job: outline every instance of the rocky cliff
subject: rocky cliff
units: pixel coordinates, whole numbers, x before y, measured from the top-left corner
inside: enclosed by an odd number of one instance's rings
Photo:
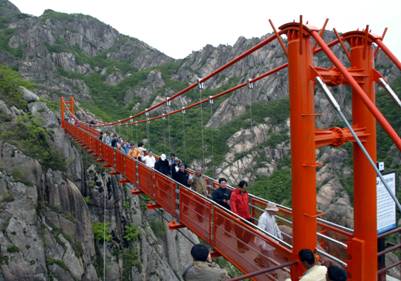
[[[1,242],[1,280],[177,280],[188,263],[190,243],[179,234],[166,231],[165,224],[159,215],[146,212],[140,205],[139,199],[128,196],[128,191],[118,184],[118,179],[110,176],[74,145],[61,129],[57,115],[53,111],[58,106],[55,102],[60,94],[77,93],[80,99],[92,100],[89,88],[83,79],[66,77],[71,73],[101,76],[111,85],[131,75],[126,70],[134,72],[170,61],[171,59],[140,41],[120,34],[112,28],[89,16],[61,14],[48,10],[39,18],[23,14],[8,1],[0,1],[0,57],[1,63],[18,70],[19,74],[33,83],[23,79],[14,71],[1,65],[0,70],[0,114],[1,122],[0,145],[1,149],[0,168],[2,221]]]
[[[129,195],[129,188],[118,184],[118,178],[110,175],[79,149],[61,129],[58,118],[36,94],[26,88],[18,88],[18,84],[23,82],[13,70],[1,67],[0,74],[9,87],[5,88],[4,83],[0,83],[0,206],[2,210],[0,238],[0,280],[7,280],[155,280],[180,280],[180,275],[188,264],[190,247],[193,245],[179,233],[167,231],[161,216],[156,213],[146,211],[140,203],[139,198]],[[184,234],[196,242],[197,238],[190,233]]]

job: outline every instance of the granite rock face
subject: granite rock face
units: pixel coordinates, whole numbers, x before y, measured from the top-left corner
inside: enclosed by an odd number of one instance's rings
[[[49,144],[60,152],[66,164],[65,170],[55,170],[41,164],[42,159],[38,160],[27,155],[18,147],[4,139],[0,139],[0,207],[2,211],[0,217],[0,280],[10,281],[37,280],[74,280],[94,281],[103,280],[103,262],[105,259],[105,280],[180,280],[180,276],[188,264],[191,244],[178,233],[169,233],[164,222],[157,215],[143,211],[139,199],[131,196],[128,188],[118,184],[119,179],[96,166],[91,159],[76,146],[60,127],[59,121],[52,111],[42,101],[31,101],[24,110],[15,108],[12,112],[3,101],[1,113],[8,116],[4,123],[13,124],[18,116],[24,117],[32,115],[40,121],[43,127],[52,137]],[[104,241],[100,238],[99,229],[103,224],[106,220],[105,230],[111,238]],[[163,231],[156,237],[149,221]],[[129,230],[138,233],[133,240],[125,238]],[[188,232],[188,236],[196,237]],[[13,114],[14,110],[20,115]]]
[[[36,157],[31,157],[9,140],[0,138],[0,223],[1,267],[0,280],[102,280],[105,273],[106,280],[178,280],[191,259],[189,255],[191,245],[179,232],[168,232],[159,214],[143,210],[143,203],[136,197],[131,197],[128,190],[132,187],[118,185],[119,178],[110,175],[102,169],[64,133],[59,124],[59,116],[49,104],[57,102],[60,96],[74,96],[80,109],[88,107],[95,112],[101,102],[113,108],[124,108],[133,113],[160,101],[201,78],[260,41],[261,38],[239,38],[234,45],[206,46],[181,60],[174,60],[137,39],[122,35],[112,27],[92,17],[78,14],[69,15],[49,10],[39,17],[22,14],[14,5],[5,0],[0,0],[1,31],[7,34],[0,50],[0,63],[12,67],[36,85],[34,89],[19,88],[26,106],[9,105],[6,99],[0,101],[0,122],[14,124],[23,117],[32,116],[41,121],[42,126],[49,134],[49,149],[54,148],[61,153],[66,165],[64,171],[43,166]],[[276,119],[272,116],[261,119],[246,113],[260,105],[270,105],[288,98],[287,70],[283,71],[256,82],[253,88],[243,88],[216,104],[208,119],[203,121],[207,129],[222,130],[239,120],[243,122],[241,127],[231,132],[226,141],[226,150],[219,163],[211,163],[211,156],[205,162],[214,165],[214,175],[226,177],[233,185],[243,178],[252,182],[260,177],[270,177],[290,160],[289,118]],[[352,201],[346,181],[352,178],[352,169],[343,160],[352,157],[347,149],[323,148],[316,153],[321,167],[317,169],[318,208],[326,211],[325,218],[352,228],[353,216]],[[278,43],[273,43],[255,52],[244,60],[205,82],[206,91],[183,96],[157,113],[180,108],[194,101],[205,93],[214,93],[245,81],[287,61]],[[316,127],[327,128],[340,122],[321,90],[315,92],[315,109],[323,114],[316,117]],[[350,93],[346,86],[334,88],[335,96],[348,117],[351,110]],[[398,74],[384,57],[379,55],[379,64],[387,79],[393,80]],[[389,151],[388,162],[393,166],[401,166],[401,158],[394,145]],[[79,110],[76,116],[85,121],[96,120],[96,115],[84,110]],[[314,61],[320,65],[329,66],[329,62],[319,55]],[[125,238],[128,231],[137,232],[136,238],[129,241]],[[103,242],[102,226],[110,236]],[[196,242],[197,238],[190,233],[184,233]],[[339,47],[333,47],[334,52],[340,54]],[[190,164],[200,163],[199,158]]]

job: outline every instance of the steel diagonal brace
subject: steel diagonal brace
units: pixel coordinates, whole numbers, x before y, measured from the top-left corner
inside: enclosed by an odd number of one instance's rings
[[[378,168],[363,144],[350,124],[342,111],[340,106],[325,83],[324,83],[320,77],[315,77],[327,97],[332,105],[336,110],[339,115],[348,128],[360,149],[361,149],[363,153],[382,182],[391,198],[392,198],[401,213],[401,205],[395,195],[387,184]]]
[[[386,132],[394,142],[398,149],[401,150],[401,138],[379,110],[375,105],[367,96],[365,92],[345,67],[338,59],[325,42],[319,35],[316,31],[311,31],[311,34],[315,39],[328,57],[344,76],[346,80],[355,91],[355,92],[361,99],[369,111],[374,115],[377,120],[381,125]],[[376,40],[378,44],[382,44],[380,40]],[[401,70],[401,61],[399,66]]]
[[[286,48],[284,43],[280,35],[277,31],[271,19],[269,19],[269,22],[278,40],[280,45],[283,50],[283,51],[288,58],[288,53],[287,48]]]

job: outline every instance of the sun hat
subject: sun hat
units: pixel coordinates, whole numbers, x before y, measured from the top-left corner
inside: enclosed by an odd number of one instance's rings
[[[166,155],[165,154],[161,154],[160,157],[161,160],[164,161],[166,160]]]
[[[266,211],[275,211],[275,212],[279,211],[278,206],[277,208],[276,204],[268,202],[266,207],[265,210]]]

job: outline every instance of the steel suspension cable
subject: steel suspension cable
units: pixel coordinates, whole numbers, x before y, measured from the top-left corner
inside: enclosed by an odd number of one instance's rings
[[[105,187],[104,186],[103,193],[104,198],[103,203],[103,280],[106,281],[106,242],[106,196],[107,188]]]
[[[382,78],[379,78],[379,81],[381,84],[391,96],[398,106],[401,108],[401,100],[399,99],[397,95],[387,82]]]
[[[136,136],[136,137],[135,141],[137,145],[139,142],[139,128],[138,123],[135,124],[136,128],[135,132]]]
[[[183,145],[184,151],[183,156],[184,154],[185,159],[187,159],[187,155],[186,138],[186,127],[185,123],[186,125],[185,119],[186,121],[185,114],[185,110],[183,110],[182,113],[182,124],[183,122],[182,126],[183,130],[182,129],[183,133]]]
[[[214,153],[214,135],[212,130],[211,133],[211,164],[210,162],[211,168],[212,176],[214,179],[215,175],[215,169],[214,162],[215,164]],[[213,100],[210,96],[209,98],[210,110],[210,118],[214,117],[213,116]]]
[[[120,130],[120,125],[117,125],[115,128],[114,133],[118,135],[121,135]]]
[[[215,95],[211,96],[213,100],[221,97],[231,93],[242,88],[246,86],[249,82],[243,82],[229,89],[223,91]],[[252,83],[256,82],[262,79],[287,67],[287,63],[266,72],[252,79],[250,79],[251,84]],[[169,112],[169,115],[173,115],[190,109],[199,105],[205,103],[209,101],[209,97],[202,100],[198,101],[186,106],[184,106],[180,109],[179,109]],[[153,121],[158,119],[163,118],[164,114],[156,116],[150,118],[134,121],[134,125],[136,123],[144,123],[149,121]]]
[[[163,144],[166,149],[167,147],[167,136],[166,129],[167,131],[166,125],[165,127],[163,123],[167,122],[166,117],[165,117],[163,118],[162,119],[162,126],[161,130],[163,131]],[[167,115],[167,110],[166,113]]]
[[[171,134],[170,115],[167,115],[167,122],[168,136],[168,140],[170,152],[174,152],[173,149],[171,141]]]
[[[131,133],[131,138],[130,143],[132,143],[130,144],[135,143],[134,134],[135,134],[134,130],[135,132],[135,128],[136,127],[132,126],[131,130],[129,130]]]
[[[150,136],[150,132],[149,128],[150,124],[149,117],[148,120],[146,123],[146,132],[147,144],[149,148],[150,151],[151,149],[151,145]]]
[[[202,169],[206,168],[205,167],[205,152],[204,139],[204,135],[203,118],[203,103],[201,103],[200,106],[200,117],[201,135],[201,141],[202,159]],[[202,95],[203,83],[199,83],[198,85],[199,87],[199,100],[201,100],[202,99]]]
[[[252,84],[249,80],[248,83],[248,87],[250,94],[250,121],[251,129],[250,127],[251,131],[253,127],[253,112],[252,108],[253,102],[253,94],[251,90],[253,87],[253,82]]]
[[[122,126],[122,135],[123,133],[122,137],[123,141],[127,141],[129,138],[127,127],[128,124],[126,123],[125,122]]]
[[[148,108],[143,111],[124,119],[119,120],[114,122],[110,122],[108,123],[104,122],[100,124],[94,127],[107,127],[112,126],[123,122],[127,122],[139,116],[144,114],[148,114],[151,110],[155,109],[157,104],[149,108]],[[235,63],[239,60],[255,51],[270,42],[270,41],[263,45],[257,48],[250,52],[245,55],[246,51],[225,65],[224,65],[217,69],[215,75]],[[158,107],[165,103],[168,99],[170,101],[184,94],[192,89],[196,87],[197,83],[194,83],[172,96],[167,98],[166,101],[161,102]],[[288,63],[282,65],[255,78],[251,80],[252,83],[264,78],[275,72],[279,71],[287,67]],[[336,39],[326,44],[326,47],[330,48],[334,46],[339,43],[340,39]],[[314,50],[314,54],[324,51],[327,52],[327,49],[319,47]],[[199,80],[203,82],[213,77],[212,73],[207,76]],[[147,122],[143,120],[138,120],[140,121],[130,122],[132,124]],[[233,89],[235,90],[243,87],[245,85],[241,84],[239,88]],[[74,119],[78,120],[78,118],[73,114]],[[219,96],[215,94],[214,98],[218,98]],[[171,115],[178,112],[173,111]],[[274,37],[270,39],[275,39]],[[240,58],[243,54],[244,56]],[[281,32],[278,34],[282,34]],[[199,104],[195,104],[195,106]]]
[[[204,77],[200,79],[200,82],[204,82],[223,71],[254,52],[258,50],[269,43],[277,39],[276,34],[274,34],[264,39],[257,44],[242,53],[225,64],[221,66]],[[165,104],[167,100],[164,100],[132,116],[113,122],[105,122],[101,124],[97,125],[98,126],[114,125],[120,122],[126,122],[144,114],[154,110]],[[198,82],[195,82],[168,98],[169,100],[173,100],[195,88],[198,84]],[[280,35],[284,34],[283,30],[278,32],[279,36]]]
[[[381,181],[400,212],[401,212],[401,205],[397,198],[388,185],[383,176],[363,144],[360,139],[355,132],[352,126],[348,121],[343,112],[340,106],[327,86],[322,80],[319,76],[316,79],[323,90],[323,91],[329,100],[332,105],[340,116],[341,118],[348,128],[359,147],[360,148]]]
[[[229,62],[203,78],[200,80],[203,82],[207,80],[234,64],[240,60],[244,57],[250,54],[264,46],[269,43],[273,40],[277,38],[275,34],[256,45],[252,48],[244,52],[240,55]],[[165,103],[165,100],[160,103],[155,105],[127,118],[122,119],[118,121],[110,122],[103,122],[99,124],[95,125],[95,127],[106,127],[115,125],[121,123],[127,122],[134,119],[155,109]],[[183,89],[172,96],[167,99],[172,100],[183,95],[196,87],[197,83],[194,83],[189,86]],[[327,43],[327,47],[331,48],[332,47],[339,43],[339,38]],[[320,52],[324,49],[322,47],[318,47],[312,52],[315,54]],[[280,68],[286,68],[289,64],[287,63],[277,67]],[[280,30],[279,35],[283,34]],[[75,115],[73,116],[78,120]]]
[[[401,138],[391,125],[383,115],[377,108],[375,104],[369,99],[365,92],[362,88],[345,67],[332,51],[323,39],[319,35],[316,31],[311,31],[311,34],[315,40],[320,46],[326,55],[329,59],[337,68],[343,75],[345,79],[354,90],[359,97],[365,105],[369,111],[373,115],[393,141],[399,150],[401,150]],[[381,47],[385,47],[379,39],[375,42]],[[401,62],[399,66],[401,70]]]

